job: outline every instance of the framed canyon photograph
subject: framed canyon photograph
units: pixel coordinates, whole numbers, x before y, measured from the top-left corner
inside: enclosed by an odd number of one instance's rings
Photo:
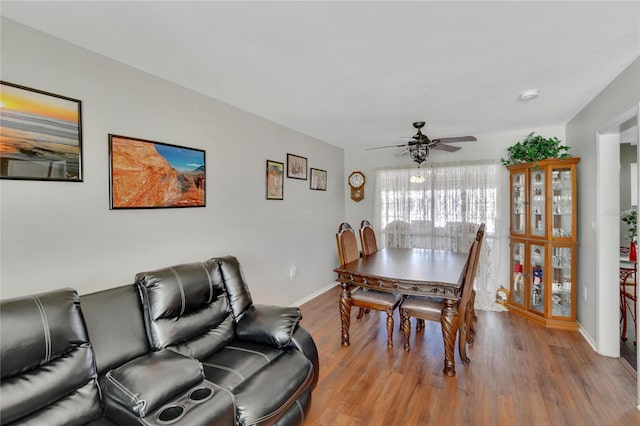
[[[6,82],[0,80],[0,178],[7,179],[33,180],[70,181],[80,182],[83,180],[82,161],[81,101],[63,96]]]
[[[307,158],[292,154],[287,154],[287,177],[296,179],[307,180]]]
[[[268,160],[267,159],[266,166],[266,200],[283,200],[284,169],[284,163]]]
[[[110,209],[163,208],[206,207],[206,178],[205,151],[203,150],[117,135],[109,134],[110,184]]]

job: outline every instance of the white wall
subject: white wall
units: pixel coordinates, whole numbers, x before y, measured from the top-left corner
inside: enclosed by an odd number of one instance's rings
[[[358,227],[362,219],[372,219],[374,212],[373,195],[375,170],[378,168],[404,166],[418,167],[411,160],[408,155],[397,157],[396,153],[402,150],[396,148],[373,150],[366,150],[362,148],[346,148],[345,153],[345,176],[343,180],[345,187],[345,218],[353,226]],[[532,131],[546,137],[556,137],[563,141],[565,140],[565,124],[558,124],[530,129],[506,131],[488,134],[476,134],[477,141],[454,144],[463,148],[455,153],[440,151],[433,151],[428,161],[420,167],[427,167],[430,162],[440,163],[477,160],[499,159],[507,156],[506,148],[523,139]],[[501,210],[502,220],[500,224],[504,238],[501,245],[500,263],[505,266],[509,264],[509,191],[503,194]],[[368,179],[365,190],[365,199],[357,203],[351,200],[346,178],[354,170],[361,170]],[[503,267],[503,273],[500,277],[500,284],[507,288],[509,287],[509,267]],[[508,171],[503,169],[504,188],[508,188]],[[468,133],[461,124],[460,135]],[[573,150],[568,151],[573,154]]]
[[[2,80],[82,100],[84,183],[0,180],[1,262],[1,297],[5,298],[68,286],[76,288],[81,294],[132,282],[136,272],[230,254],[237,256],[242,264],[256,303],[293,304],[328,286],[335,278],[335,228],[344,216],[343,150],[72,45],[6,19],[2,17],[1,36],[1,76]],[[207,150],[207,194],[205,208],[134,210],[109,210],[108,133],[112,133]],[[267,159],[285,162],[287,152],[308,157],[309,166],[328,170],[328,191],[310,191],[308,181],[285,179],[284,201],[265,201],[265,164]],[[290,281],[289,268],[296,265],[299,275]]]
[[[582,158],[579,168],[578,188],[579,194],[579,212],[578,231],[580,242],[578,261],[578,274],[580,299],[578,305],[578,319],[585,334],[594,342],[598,352],[611,355],[610,346],[613,340],[617,346],[617,324],[619,312],[615,297],[618,291],[617,264],[605,279],[603,275],[606,271],[599,270],[598,250],[617,251],[618,230],[614,227],[613,232],[604,232],[602,223],[598,223],[598,210],[605,221],[610,221],[611,209],[604,201],[608,187],[600,188],[599,174],[613,174],[617,177],[619,173],[619,162],[614,160],[613,167],[598,157],[598,133],[604,131],[619,118],[633,110],[637,111],[640,100],[640,59],[637,59],[567,124],[567,141]],[[587,300],[583,299],[585,287],[587,291]],[[612,303],[604,303],[610,299]],[[601,189],[599,194],[596,188]]]

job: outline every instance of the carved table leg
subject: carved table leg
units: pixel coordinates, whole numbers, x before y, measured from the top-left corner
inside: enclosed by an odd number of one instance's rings
[[[401,327],[403,331],[404,337],[404,350],[408,352],[410,349],[410,342],[409,344],[411,330],[410,317],[404,310],[400,309],[401,323]]]
[[[392,337],[393,333],[393,327],[394,323],[393,316],[393,311],[394,309],[390,307],[389,306],[386,310],[387,314],[387,319],[386,323],[388,340],[387,344],[387,348],[391,349],[392,347],[393,349],[393,341]]]
[[[340,296],[340,301],[339,303],[341,320],[342,332],[342,346],[350,346],[349,337],[350,320],[351,306],[351,295],[350,288],[349,284],[345,283],[341,283],[342,289]]]
[[[444,302],[441,314],[441,325],[444,343],[445,354],[445,358],[444,362],[445,366],[443,371],[445,375],[451,377],[455,376],[455,361],[454,356],[455,348],[455,344],[458,328],[458,319],[456,311],[456,300],[444,299]]]

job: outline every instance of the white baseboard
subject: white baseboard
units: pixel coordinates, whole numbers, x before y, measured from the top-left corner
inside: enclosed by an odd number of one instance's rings
[[[582,326],[580,323],[578,323],[579,327],[579,332],[591,347],[594,352],[599,353],[597,349],[597,347],[596,343],[592,338],[586,331]]]
[[[326,292],[338,285],[341,285],[337,281],[332,283],[326,287],[321,289],[302,299],[296,302],[289,306],[299,306],[305,303]]]

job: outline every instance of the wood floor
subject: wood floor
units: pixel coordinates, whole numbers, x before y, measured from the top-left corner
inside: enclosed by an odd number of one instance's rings
[[[302,324],[313,336],[320,354],[320,375],[305,425],[566,425],[640,425],[640,412],[636,408],[636,379],[622,364],[620,360],[597,355],[578,332],[547,329],[531,321],[507,312],[477,312],[478,317],[476,342],[467,350],[472,364],[463,366],[456,353],[456,377],[448,378],[443,375],[443,342],[439,323],[427,322],[425,330],[415,335],[415,323],[412,319],[411,353],[403,352],[403,337],[398,328],[400,320],[396,311],[393,349],[386,349],[385,313],[373,312],[357,321],[353,311],[350,333],[351,347],[340,346],[340,325],[338,309],[338,286],[301,306],[303,314]]]

